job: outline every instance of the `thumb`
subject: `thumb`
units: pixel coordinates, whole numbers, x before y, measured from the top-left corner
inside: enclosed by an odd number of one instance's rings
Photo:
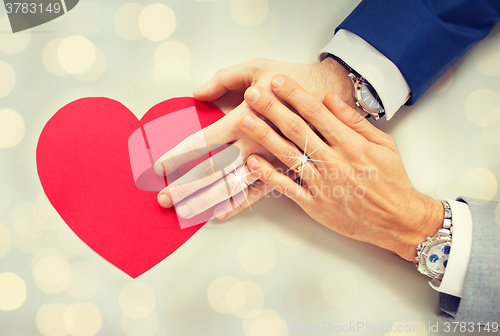
[[[325,95],[324,104],[339,120],[369,141],[377,144],[392,148],[394,144],[392,137],[375,127],[364,117],[356,110],[346,103],[335,93],[330,92]]]
[[[241,63],[230,67],[218,70],[212,78],[204,85],[196,89],[193,94],[196,99],[204,101],[209,101],[217,99],[230,90],[235,90],[248,87],[252,82],[252,72],[249,66],[245,63]]]

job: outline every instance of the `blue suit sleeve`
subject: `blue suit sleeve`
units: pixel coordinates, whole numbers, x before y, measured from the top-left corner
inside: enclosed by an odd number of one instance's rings
[[[416,102],[429,87],[460,57],[471,47],[486,36],[500,19],[500,0],[450,0],[446,1],[432,0],[363,0],[355,9],[341,24],[337,29],[345,29],[354,33],[362,38],[391,60],[399,69],[410,87],[412,95],[407,104],[411,105]]]

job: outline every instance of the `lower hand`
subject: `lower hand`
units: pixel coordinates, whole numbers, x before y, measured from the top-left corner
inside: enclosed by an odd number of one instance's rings
[[[301,167],[301,174],[304,182],[302,186],[280,173],[262,156],[252,154],[247,161],[247,166],[260,180],[293,200],[316,221],[339,233],[357,240],[364,241],[394,252],[407,260],[415,260],[416,246],[428,236],[433,236],[441,227],[444,216],[443,208],[440,202],[418,192],[411,184],[404,168],[394,139],[376,128],[354,110],[337,95],[331,92],[326,95],[323,103],[302,89],[296,82],[285,76],[279,75],[272,80],[272,94],[263,88],[254,85],[245,91],[245,99],[251,108],[274,123],[286,138],[281,136],[253,113],[245,113],[239,117],[240,128],[247,136],[266,148],[290,168]],[[284,105],[279,99],[287,103],[300,113],[302,119]],[[313,132],[306,121],[310,123],[324,138],[326,142]]]
[[[353,87],[344,68],[330,57],[317,64],[308,65],[288,63],[262,59],[256,59],[224,69],[218,71],[210,81],[194,92],[195,99],[207,101],[217,99],[229,90],[233,90],[255,85],[271,90],[269,84],[273,76],[282,73],[292,76],[305,88],[320,100],[328,91],[333,90],[339,93],[344,100],[349,102],[354,106]],[[189,183],[189,188],[181,188],[173,196],[171,188],[166,188],[159,193],[158,198],[159,204],[164,207],[171,207],[175,203],[179,216],[186,218],[190,218],[217,204],[221,204],[214,210],[214,215],[221,219],[230,217],[247,207],[270,190],[265,184],[258,181],[248,191],[248,196],[241,187],[232,188],[231,181],[234,181],[234,176],[229,176],[230,171],[234,175],[234,169],[227,167],[223,174],[212,178],[204,178],[207,174],[198,177],[200,181]],[[207,152],[202,150],[209,145],[230,143],[234,146],[238,147],[241,153],[241,163],[245,162],[250,153],[257,153],[268,160],[272,160],[273,156],[269,151],[242,132],[238,126],[238,120],[241,114],[254,113],[245,101],[238,107],[215,123],[187,138],[174,148],[162,156],[155,167],[157,174],[170,174],[184,164],[201,156]],[[244,187],[255,182],[255,178],[237,164],[245,179]],[[210,173],[210,162],[204,162],[197,170]],[[223,202],[233,196],[233,204]],[[220,180],[226,175],[226,181]],[[189,151],[193,155],[186,155]]]

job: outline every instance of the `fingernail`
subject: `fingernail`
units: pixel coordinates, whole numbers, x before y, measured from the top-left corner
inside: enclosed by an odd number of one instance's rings
[[[203,85],[199,87],[194,90],[193,95],[197,95],[202,93],[204,91],[205,87],[205,85]]]
[[[337,107],[341,107],[345,104],[344,103],[340,97],[335,93],[334,92],[332,98],[334,103]]]
[[[172,204],[171,198],[166,194],[162,193],[160,193],[157,199],[160,206],[167,208],[171,206]]]
[[[253,127],[254,123],[255,123],[253,117],[249,115],[247,115],[242,121],[242,125],[243,127],[248,129],[252,127]]]
[[[154,171],[157,175],[161,176],[165,176],[165,172],[162,164],[160,163],[158,163],[154,165]]]
[[[272,81],[271,84],[273,88],[279,88],[285,82],[285,78],[282,76],[277,76],[279,77],[275,77]]]
[[[254,87],[250,87],[250,88],[246,90],[245,96],[246,100],[247,100],[252,103],[256,102],[259,99],[260,95],[260,90]]]
[[[252,157],[247,160],[247,165],[250,170],[254,171],[258,169],[259,163],[257,159],[253,157]]]
[[[190,207],[184,204],[176,208],[176,211],[179,216],[184,218],[188,216],[191,212]]]
[[[214,212],[214,216],[218,219],[223,220],[227,215],[226,210],[225,212],[222,208],[220,209],[216,209]]]

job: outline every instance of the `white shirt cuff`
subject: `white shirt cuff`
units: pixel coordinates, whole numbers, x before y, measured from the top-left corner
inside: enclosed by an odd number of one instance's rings
[[[391,119],[396,112],[407,100],[411,91],[405,79],[396,65],[376,49],[360,37],[349,31],[342,29],[337,32],[329,43],[320,52],[319,59],[323,60],[328,54],[332,54],[341,59],[353,69],[366,79],[375,89],[381,100],[385,110],[387,120]]]
[[[471,252],[472,238],[472,219],[470,210],[467,204],[462,202],[446,199],[450,205],[452,214],[452,243],[449,257],[446,269],[442,281],[438,287],[434,283],[430,282],[431,287],[440,292],[452,295],[457,297],[461,297]]]

